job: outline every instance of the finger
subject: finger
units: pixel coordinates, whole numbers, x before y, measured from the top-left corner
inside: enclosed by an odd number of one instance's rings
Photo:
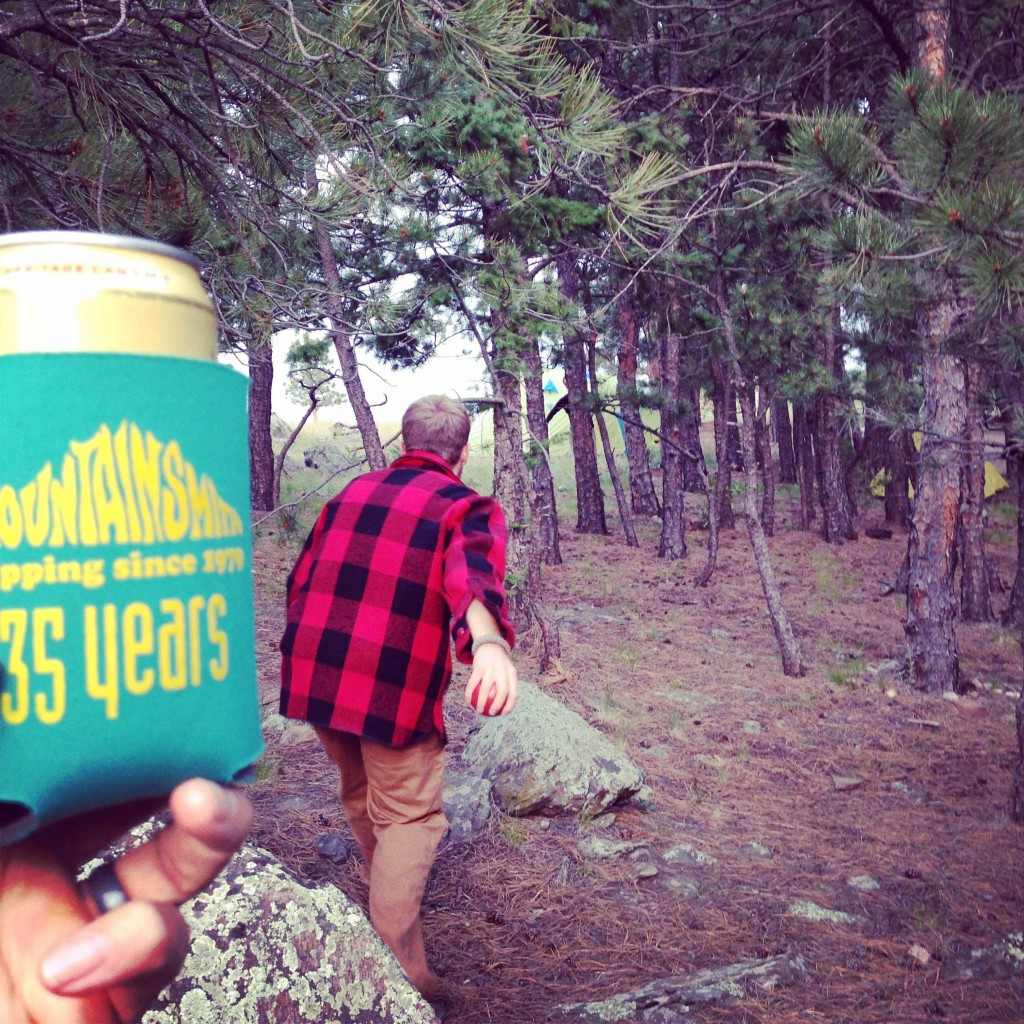
[[[482,681],[482,674],[478,671],[474,671],[470,676],[465,689],[465,699],[467,704],[475,710],[477,701],[479,697],[479,692]]]
[[[113,1019],[110,1003],[102,996],[72,1001],[60,998],[46,988],[38,968],[46,951],[75,932],[87,922],[89,912],[80,899],[73,879],[67,875],[60,860],[44,845],[29,839],[0,853],[0,975],[6,975],[14,984],[14,991],[28,1021],[45,1021],[49,1024],[83,1024],[87,1021],[105,1021]]]
[[[40,965],[40,977],[50,991],[63,996],[80,996],[123,985],[127,986],[123,995],[118,998],[124,1019],[137,1019],[136,1009],[145,1010],[152,998],[179,970],[187,952],[189,937],[187,926],[176,908],[168,904],[129,902],[117,910],[104,915],[60,940],[47,951]]]
[[[180,904],[205,888],[220,871],[240,846],[251,825],[252,809],[247,797],[239,790],[226,788],[204,780],[194,779],[180,785],[169,798],[173,822],[148,842],[130,851],[114,864],[117,877],[131,899]]]
[[[507,693],[499,714],[506,715],[510,713],[517,703],[518,691],[517,681],[514,677],[508,688]]]
[[[510,696],[507,687],[496,684],[491,706],[486,710],[486,714],[495,717],[505,715],[510,709],[509,700]]]

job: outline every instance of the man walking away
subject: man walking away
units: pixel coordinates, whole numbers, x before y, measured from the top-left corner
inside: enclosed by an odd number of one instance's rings
[[[327,754],[340,770],[340,798],[365,862],[371,923],[427,1000],[440,999],[440,980],[427,963],[419,909],[438,844],[447,827],[441,800],[445,735],[442,704],[452,673],[450,637],[458,660],[472,666],[464,694],[477,713],[500,716],[511,712],[517,697],[517,672],[509,656],[514,639],[503,588],[507,533],[501,506],[460,482],[469,453],[470,418],[461,403],[444,396],[428,396],[415,401],[403,416],[401,455],[386,469],[361,474],[325,505],[287,582],[287,624],[282,643],[281,714],[312,723]]]

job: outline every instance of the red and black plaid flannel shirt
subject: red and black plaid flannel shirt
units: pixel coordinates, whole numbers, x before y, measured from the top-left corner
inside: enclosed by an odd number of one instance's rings
[[[459,480],[441,456],[418,450],[397,458],[389,468],[358,476],[325,506],[287,581],[287,627],[282,642],[281,714],[398,747],[436,732],[444,739],[442,701],[452,675],[450,632],[459,662],[471,663],[471,638],[464,614],[475,598],[487,606],[508,642],[514,642],[503,589],[507,532],[501,508],[494,499],[482,497]]]

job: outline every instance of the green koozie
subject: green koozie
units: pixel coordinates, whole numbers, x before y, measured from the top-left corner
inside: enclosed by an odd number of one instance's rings
[[[22,837],[41,825],[83,811],[139,798],[166,795],[179,782],[196,775],[224,782],[237,778],[262,752],[255,668],[245,377],[213,361],[111,352],[51,352],[0,354],[0,845]]]

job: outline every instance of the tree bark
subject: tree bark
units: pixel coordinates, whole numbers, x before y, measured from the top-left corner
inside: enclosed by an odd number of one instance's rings
[[[1015,716],[1018,756],[1014,777],[1012,796],[1012,814],[1013,820],[1019,823],[1024,823],[1024,689],[1023,687],[1015,705]]]
[[[838,414],[839,399],[834,385],[817,397],[816,408],[814,446],[818,455],[820,475],[820,494],[824,538],[829,544],[838,545],[856,537],[844,485],[840,441],[840,420]],[[837,346],[833,318],[828,317],[817,344],[819,358],[830,376],[837,374]]]
[[[784,674],[791,677],[801,677],[805,671],[799,646],[787,615],[758,510],[758,479],[756,449],[756,412],[751,386],[744,376],[720,263],[715,272],[715,297],[729,356],[731,375],[740,404],[740,436],[745,482],[744,506],[748,532],[774,631],[782,658]]]
[[[530,557],[527,529],[527,499],[518,463],[522,461],[523,442],[521,424],[521,385],[519,376],[505,369],[496,369],[494,377],[500,403],[494,407],[494,495],[504,511],[508,530],[508,543],[506,557],[506,588],[510,613],[517,630],[525,631],[532,621],[530,594],[535,578],[533,562]]]
[[[1007,457],[1008,465],[1013,464],[1015,470],[1017,510],[1017,563],[1015,576],[1009,600],[1001,618],[1001,624],[1005,627],[1016,627],[1024,631],[1024,446],[1019,439],[1008,448]]]
[[[800,498],[802,528],[808,531],[816,516],[815,489],[815,462],[810,410],[806,403],[795,403],[793,409],[793,432]]]
[[[906,634],[911,681],[917,688],[930,692],[963,690],[955,625],[957,611],[954,580],[961,486],[959,446],[966,426],[965,385],[962,364],[943,349],[952,334],[960,307],[951,293],[938,299],[921,316],[923,350],[921,375],[924,395],[921,423],[922,441],[908,551],[909,557]],[[917,0],[916,13],[918,25],[917,58],[919,65],[935,83],[945,78],[948,65],[950,0]]]
[[[744,463],[745,488],[744,505],[748,531],[773,627],[782,658],[784,674],[791,677],[802,677],[805,671],[799,646],[788,620],[764,531],[760,519],[757,500],[758,482],[755,433],[756,415],[750,385],[739,377],[738,365],[733,368],[737,376],[737,389],[741,410],[740,434],[742,455]]]
[[[369,469],[383,469],[386,465],[386,460],[371,407],[367,401],[350,335],[346,328],[342,307],[342,292],[338,262],[324,221],[313,215],[313,231],[329,300],[327,315],[331,325],[330,333],[340,364],[342,379],[363,445]],[[315,168],[310,167],[306,174],[307,191],[312,198],[319,191]]]
[[[1000,422],[1004,437],[1004,449],[1006,453],[1005,474],[1010,494],[1017,494],[1017,484],[1016,475],[1019,470],[1020,463],[1008,454],[1020,443],[1020,418],[1024,412],[1024,392],[1017,374],[1003,372],[999,376],[1000,400]]]
[[[767,420],[767,413],[772,404],[771,391],[767,384],[762,384],[760,390],[760,399],[757,411],[757,422],[760,429],[755,432],[760,447],[758,461],[762,469],[763,491],[761,514],[763,526],[766,536],[774,536],[775,514],[775,470],[772,454],[770,430]]]
[[[630,288],[618,300],[619,348],[617,355],[617,383],[618,399],[625,430],[625,445],[629,474],[631,500],[633,511],[640,515],[658,515],[660,510],[652,475],[639,404],[636,400],[639,329],[634,297]]]
[[[949,336],[953,307],[943,304],[925,315],[925,330],[930,343],[921,362],[925,401],[922,413],[922,441],[916,494],[909,538],[909,570],[906,633],[911,681],[917,688],[931,692],[962,689],[955,624],[957,610],[954,583],[956,540],[960,500],[960,455],[957,447],[963,437],[966,414],[962,363],[954,357],[935,350],[935,344]]]
[[[571,442],[573,454],[577,497],[577,532],[601,534],[608,533],[596,454],[595,433],[586,378],[586,340],[578,329],[569,329],[564,336],[564,360]],[[571,254],[562,252],[557,258],[560,291],[573,302],[580,302],[579,275]]]
[[[720,359],[713,356],[711,362],[713,381],[712,401],[713,415],[713,433],[715,445],[716,467],[714,494],[719,529],[735,529],[735,520],[731,492],[732,472],[729,448],[729,425],[730,413],[734,406],[735,398],[726,364]]]
[[[963,459],[963,496],[961,501],[959,538],[960,544],[959,558],[961,569],[960,614],[965,622],[992,622],[995,618],[991,601],[989,568],[984,545],[985,485],[984,418],[981,399],[985,386],[984,368],[976,362],[967,362],[964,366],[966,390],[966,442]]]
[[[706,493],[707,469],[700,438],[701,413],[700,408],[700,395],[698,390],[691,390],[685,399],[685,406],[682,410],[680,424],[681,440],[685,452],[691,456],[683,459],[683,488],[686,493]]]
[[[603,410],[600,403],[600,397],[597,380],[596,359],[596,339],[592,339],[588,346],[588,362],[592,393],[597,411],[596,418],[598,430],[627,545],[631,547],[639,547],[632,514],[619,473],[609,436]]]
[[[526,372],[525,387],[528,426],[530,431],[528,458],[539,511],[538,534],[541,560],[550,565],[561,564],[559,527],[554,482],[549,459],[549,439],[544,400],[542,364],[537,339],[528,339],[524,348],[523,359]]]
[[[794,484],[798,483],[796,459],[793,436],[793,428],[791,420],[788,400],[777,397],[772,401],[772,421],[774,425],[778,449],[779,465],[779,482],[783,484]]]
[[[275,490],[274,457],[271,425],[273,372],[272,348],[268,339],[251,339],[246,343],[250,382],[249,389],[249,412],[248,435],[250,467],[250,493],[252,510],[267,511],[276,508],[280,502],[279,487]]]
[[[890,434],[887,440],[887,458],[888,480],[886,484],[884,502],[886,523],[905,529],[909,527],[911,515],[911,504],[909,496],[909,470],[906,456],[908,444],[906,433],[901,427]]]
[[[509,368],[520,365],[522,352],[510,349],[510,332],[506,312],[498,306],[490,311],[491,336],[489,341],[481,332],[478,320],[467,306],[456,278],[449,279],[467,323],[476,338],[498,401],[493,410],[494,449],[494,495],[504,510],[508,534],[505,583],[510,615],[518,631],[524,633],[536,623],[540,637],[540,669],[545,672],[561,650],[558,627],[547,615],[542,595],[540,524],[542,518],[539,500],[523,455],[522,383],[519,374]],[[488,230],[500,206],[500,202],[483,207],[484,235],[488,252],[492,254],[497,245]]]
[[[662,527],[658,553],[658,557],[673,560],[684,557],[687,549],[685,533],[681,415],[680,345],[675,329],[678,299],[674,296],[669,302],[669,311],[660,345],[661,383],[663,398],[661,406],[662,460]]]

